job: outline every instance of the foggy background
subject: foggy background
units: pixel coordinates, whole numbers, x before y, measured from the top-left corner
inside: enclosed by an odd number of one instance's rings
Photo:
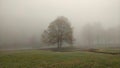
[[[0,49],[5,48],[5,49],[12,48],[10,49],[29,48],[37,48],[41,46],[42,46],[40,39],[41,33],[47,28],[49,24],[59,16],[64,16],[68,18],[71,23],[73,28],[74,28],[74,36],[75,40],[74,45],[77,46],[84,46],[83,44],[87,41],[83,40],[83,32],[81,32],[85,29],[83,29],[86,25],[90,25],[94,26],[99,25],[104,29],[102,30],[110,31],[115,29],[117,33],[113,32],[107,34],[111,34],[112,33],[117,34],[120,33],[119,31],[120,23],[120,0],[0,0]],[[118,37],[118,39],[120,38],[119,34]],[[120,40],[118,40],[116,41],[120,42]],[[114,34],[113,38],[115,36]]]

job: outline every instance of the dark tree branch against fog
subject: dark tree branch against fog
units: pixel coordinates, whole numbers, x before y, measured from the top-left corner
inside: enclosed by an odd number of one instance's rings
[[[51,23],[50,24],[48,27],[48,29],[43,32],[42,37],[42,42],[50,44],[57,44],[59,49],[60,48],[61,48],[64,42],[69,43],[71,46],[73,43],[73,30],[70,23],[67,18],[66,18],[62,16],[59,17]]]

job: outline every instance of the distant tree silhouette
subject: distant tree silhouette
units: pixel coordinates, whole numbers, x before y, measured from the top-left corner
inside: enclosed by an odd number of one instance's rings
[[[61,48],[63,44],[63,42],[64,42],[68,43],[72,45],[73,43],[73,30],[70,23],[67,18],[66,18],[62,16],[59,17],[51,23],[49,24],[48,29],[43,32],[42,37],[42,42],[50,44],[57,44],[59,49],[60,48]]]

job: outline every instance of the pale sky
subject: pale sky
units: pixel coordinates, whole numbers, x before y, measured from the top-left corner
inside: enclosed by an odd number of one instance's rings
[[[11,41],[11,37],[14,40],[18,40],[19,38],[19,41],[23,39],[24,38],[28,38],[32,36],[39,35],[40,32],[41,34],[41,30],[43,30],[47,28],[48,24],[58,17],[59,16],[63,16],[67,17],[70,21],[73,27],[74,27],[75,33],[79,35],[79,31],[83,25],[84,25],[87,23],[93,23],[97,22],[101,23],[104,27],[115,26],[119,24],[120,24],[120,0],[0,0],[0,36],[1,36],[3,41]]]

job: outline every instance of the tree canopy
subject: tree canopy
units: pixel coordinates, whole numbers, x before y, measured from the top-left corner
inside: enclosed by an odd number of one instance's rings
[[[63,44],[63,42],[70,43],[68,44],[73,44],[73,30],[70,23],[66,17],[61,16],[59,17],[53,21],[53,22],[49,24],[48,29],[43,32],[42,36],[42,40],[44,43],[53,44],[57,44],[58,45],[58,49],[59,47],[60,49]]]

